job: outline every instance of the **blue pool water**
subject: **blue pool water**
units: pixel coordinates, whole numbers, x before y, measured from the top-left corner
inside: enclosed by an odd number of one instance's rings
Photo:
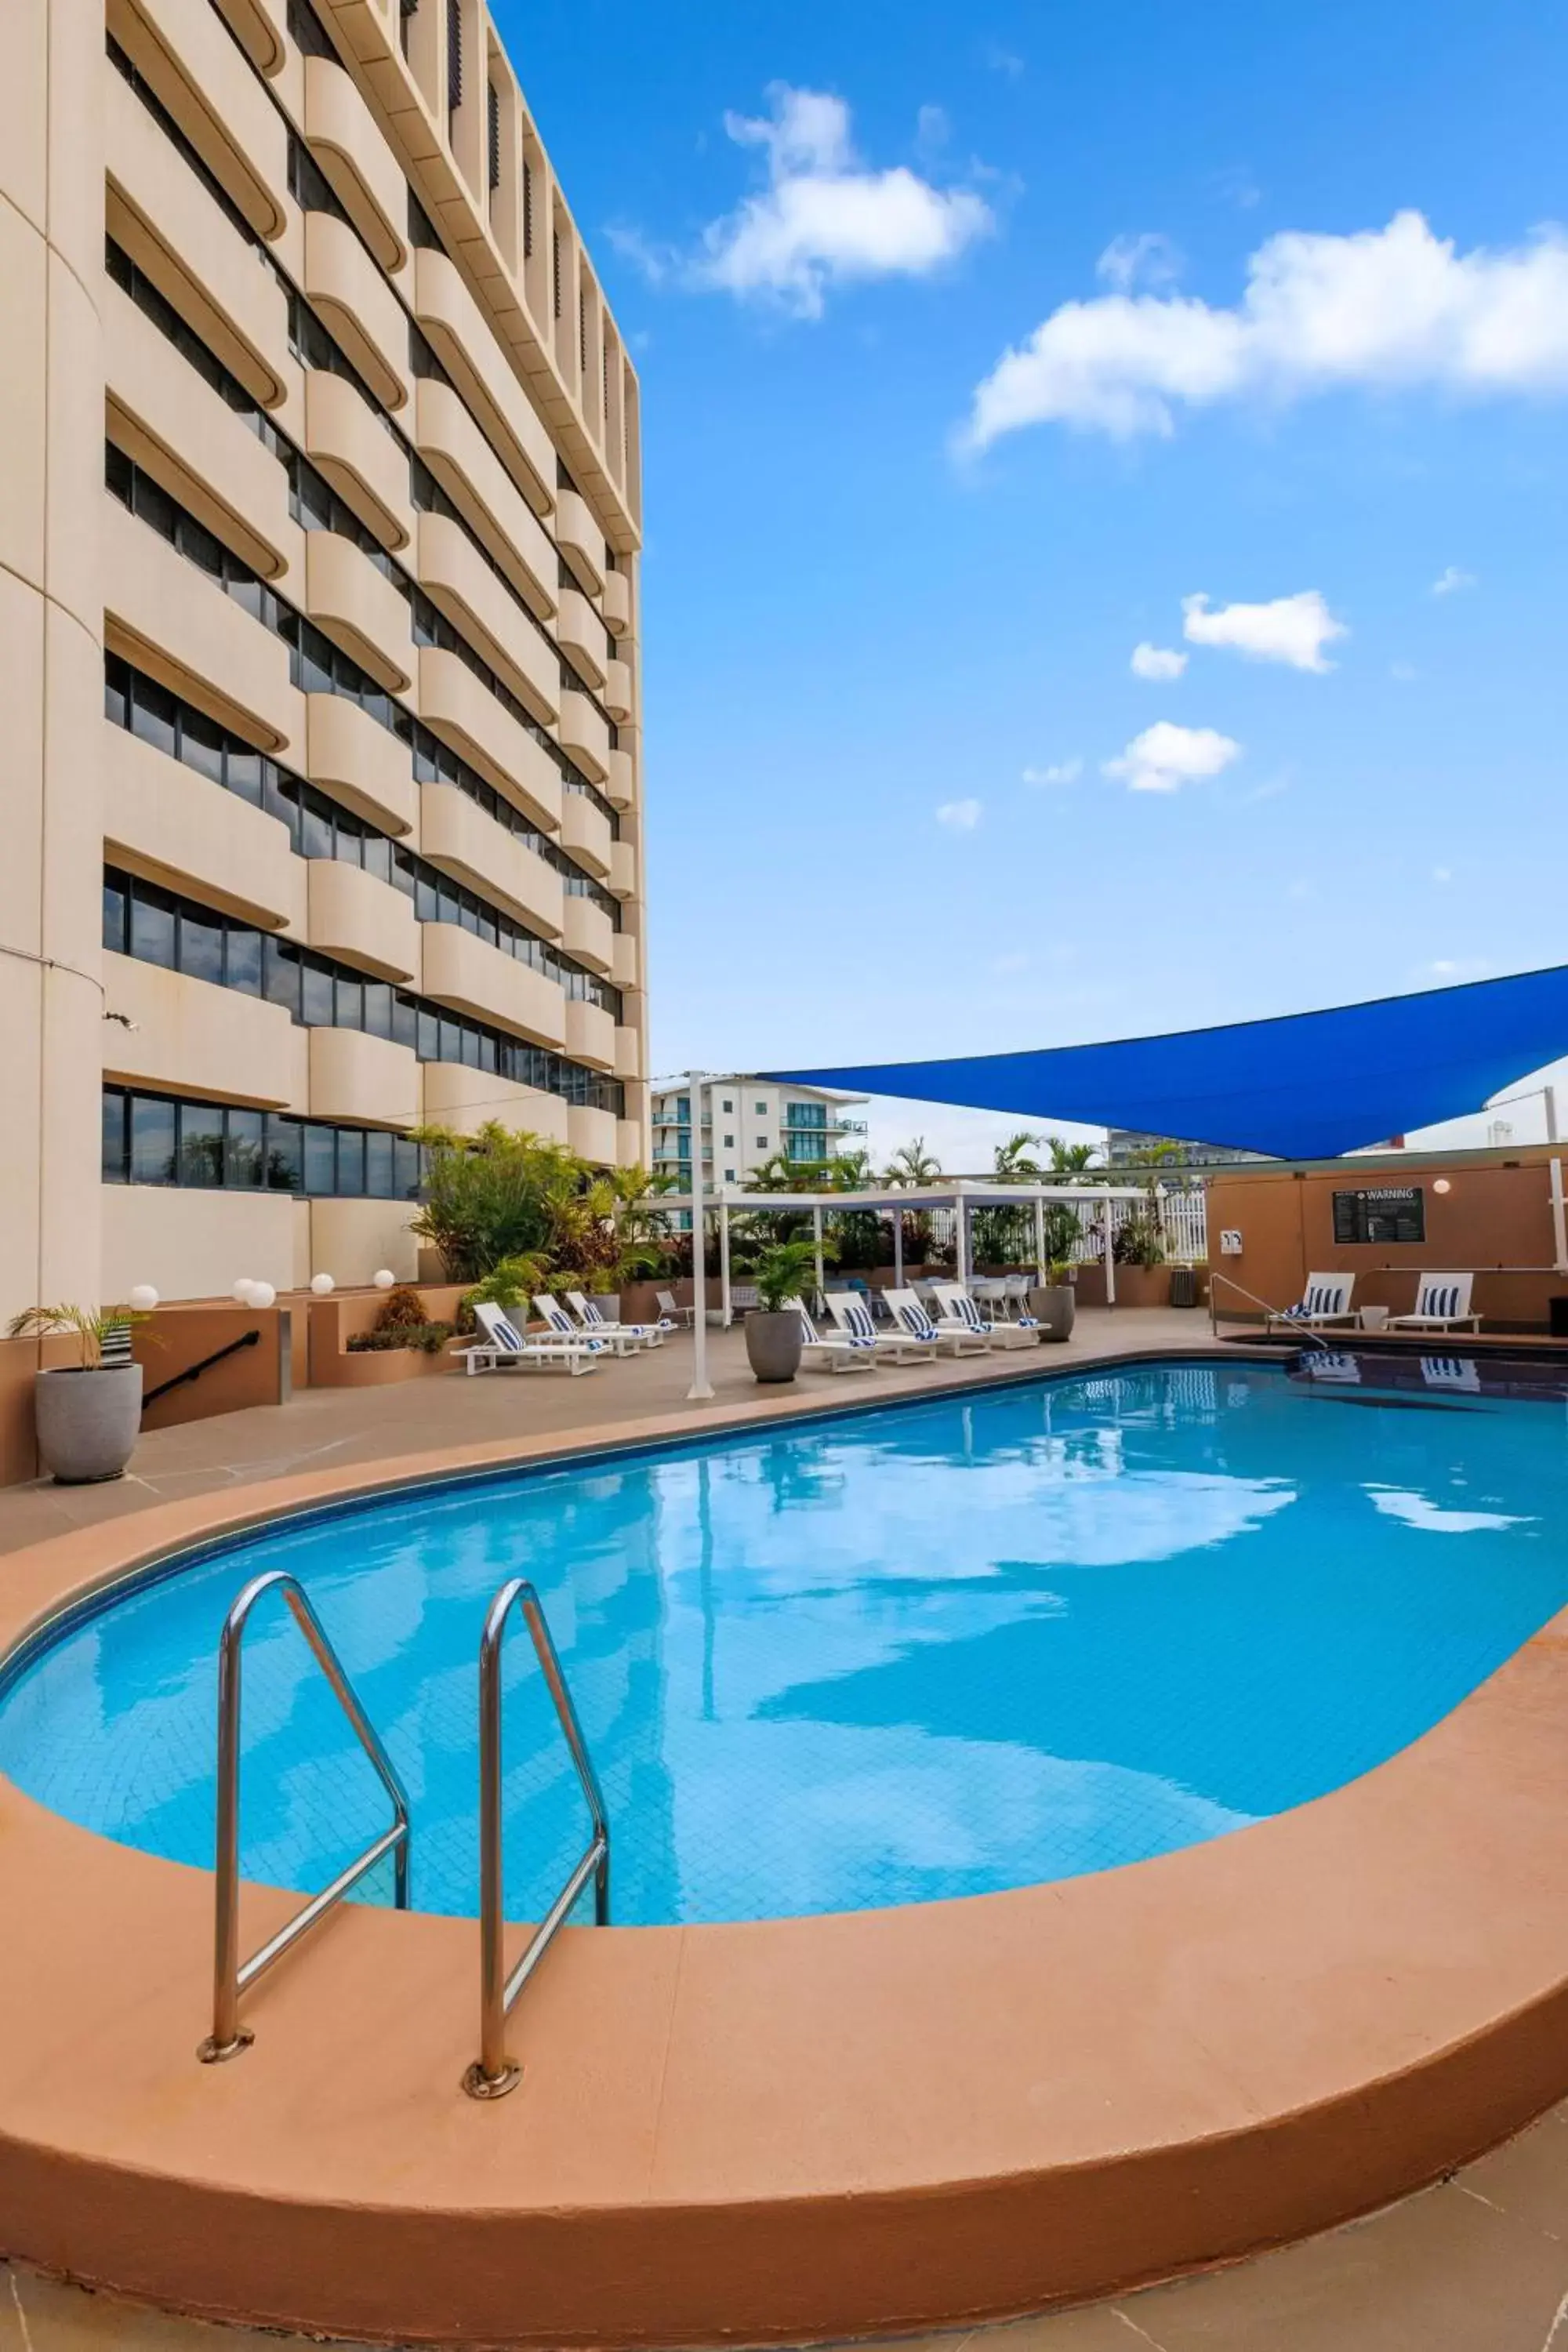
[[[1568,1600],[1568,1421],[1562,1402],[1306,1391],[1275,1366],[1174,1365],[1023,1385],[594,1465],[450,1488],[260,1535],[80,1620],[0,1695],[0,1771],[73,1820],[158,1854],[211,1864],[216,1638],[240,1582],[275,1565],[301,1577],[406,1782],[413,1805],[413,1899],[420,1909],[466,1913],[477,1903],[476,1657],[483,1608],[505,1577],[525,1572],[539,1585],[603,1781],[612,1822],[617,1921],[714,1920],[855,1908],[984,1892],[1123,1864],[1223,1833],[1342,1784],[1426,1730]],[[247,1875],[306,1889],[321,1885],[384,1823],[384,1801],[280,1601],[257,1616],[246,1646],[242,1860]],[[507,1654],[508,1913],[535,1916],[582,1847],[584,1811],[521,1626]]]

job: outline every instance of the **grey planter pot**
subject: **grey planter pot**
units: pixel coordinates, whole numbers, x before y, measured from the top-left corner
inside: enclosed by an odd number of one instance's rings
[[[798,1317],[790,1311],[767,1312],[759,1310],[747,1313],[744,1322],[747,1354],[752,1370],[759,1382],[781,1383],[794,1381],[801,1360],[804,1336]]]
[[[1034,1287],[1029,1293],[1028,1309],[1038,1324],[1042,1342],[1065,1342],[1070,1336],[1074,1326],[1076,1294],[1071,1286]]]
[[[39,1450],[58,1484],[90,1483],[121,1477],[133,1450],[139,1432],[142,1392],[142,1367],[133,1365],[107,1369],[63,1369],[37,1372],[34,1386],[37,1435]]]

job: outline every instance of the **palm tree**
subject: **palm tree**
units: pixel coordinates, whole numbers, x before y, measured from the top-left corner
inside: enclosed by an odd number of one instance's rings
[[[1042,1171],[1030,1148],[1042,1139],[1032,1132],[1020,1130],[994,1150],[994,1174],[996,1181],[1033,1181],[1040,1177]],[[1053,1150],[1061,1148],[1053,1138]]]
[[[940,1160],[927,1150],[923,1136],[919,1136],[900,1147],[892,1156],[885,1171],[884,1181],[889,1185],[900,1187],[921,1186],[939,1180],[943,1172]]]
[[[1047,1139],[1052,1173],[1076,1173],[1093,1167],[1098,1147],[1092,1143],[1081,1142],[1068,1145],[1057,1136]]]

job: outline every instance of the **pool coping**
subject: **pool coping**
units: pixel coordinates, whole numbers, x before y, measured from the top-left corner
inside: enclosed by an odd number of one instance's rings
[[[457,2088],[475,2036],[479,1939],[473,1922],[352,1907],[249,1999],[257,2047],[230,2066],[196,2065],[210,1984],[211,1877],[77,1829],[0,1780],[0,2252],[174,2310],[373,2342],[562,2346],[792,2341],[897,2331],[1044,2308],[1240,2256],[1382,2205],[1502,2138],[1568,2090],[1568,1862],[1557,1862],[1558,1798],[1568,1752],[1568,1610],[1412,1747],[1331,1794],[1209,1843],[1089,1877],[903,1909],[701,1927],[568,1930],[512,2020],[525,2081],[510,2100],[476,2108]],[[973,1382],[940,1381],[896,1398],[816,1396],[677,1414],[303,1474],[153,1508],[13,1553],[0,1570],[0,1656],[150,1565],[280,1516],[474,1475],[551,1466],[976,1392]],[[1165,1346],[994,1376],[984,1391],[1215,1357]],[[246,1933],[266,1934],[298,1898],[247,1887]]]

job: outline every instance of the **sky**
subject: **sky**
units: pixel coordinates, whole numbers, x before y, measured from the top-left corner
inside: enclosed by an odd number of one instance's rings
[[[498,0],[497,19],[642,378],[646,541],[642,588],[653,1068],[816,1066],[1068,1044],[1310,1008],[1568,960],[1564,615],[1568,578],[1568,236],[1561,126],[1568,88],[1568,13],[1515,0],[1319,0],[1311,10],[1084,0],[1068,5],[611,6],[602,0]],[[923,1130],[954,1166],[980,1164],[1012,1121],[879,1103],[873,1148]]]

